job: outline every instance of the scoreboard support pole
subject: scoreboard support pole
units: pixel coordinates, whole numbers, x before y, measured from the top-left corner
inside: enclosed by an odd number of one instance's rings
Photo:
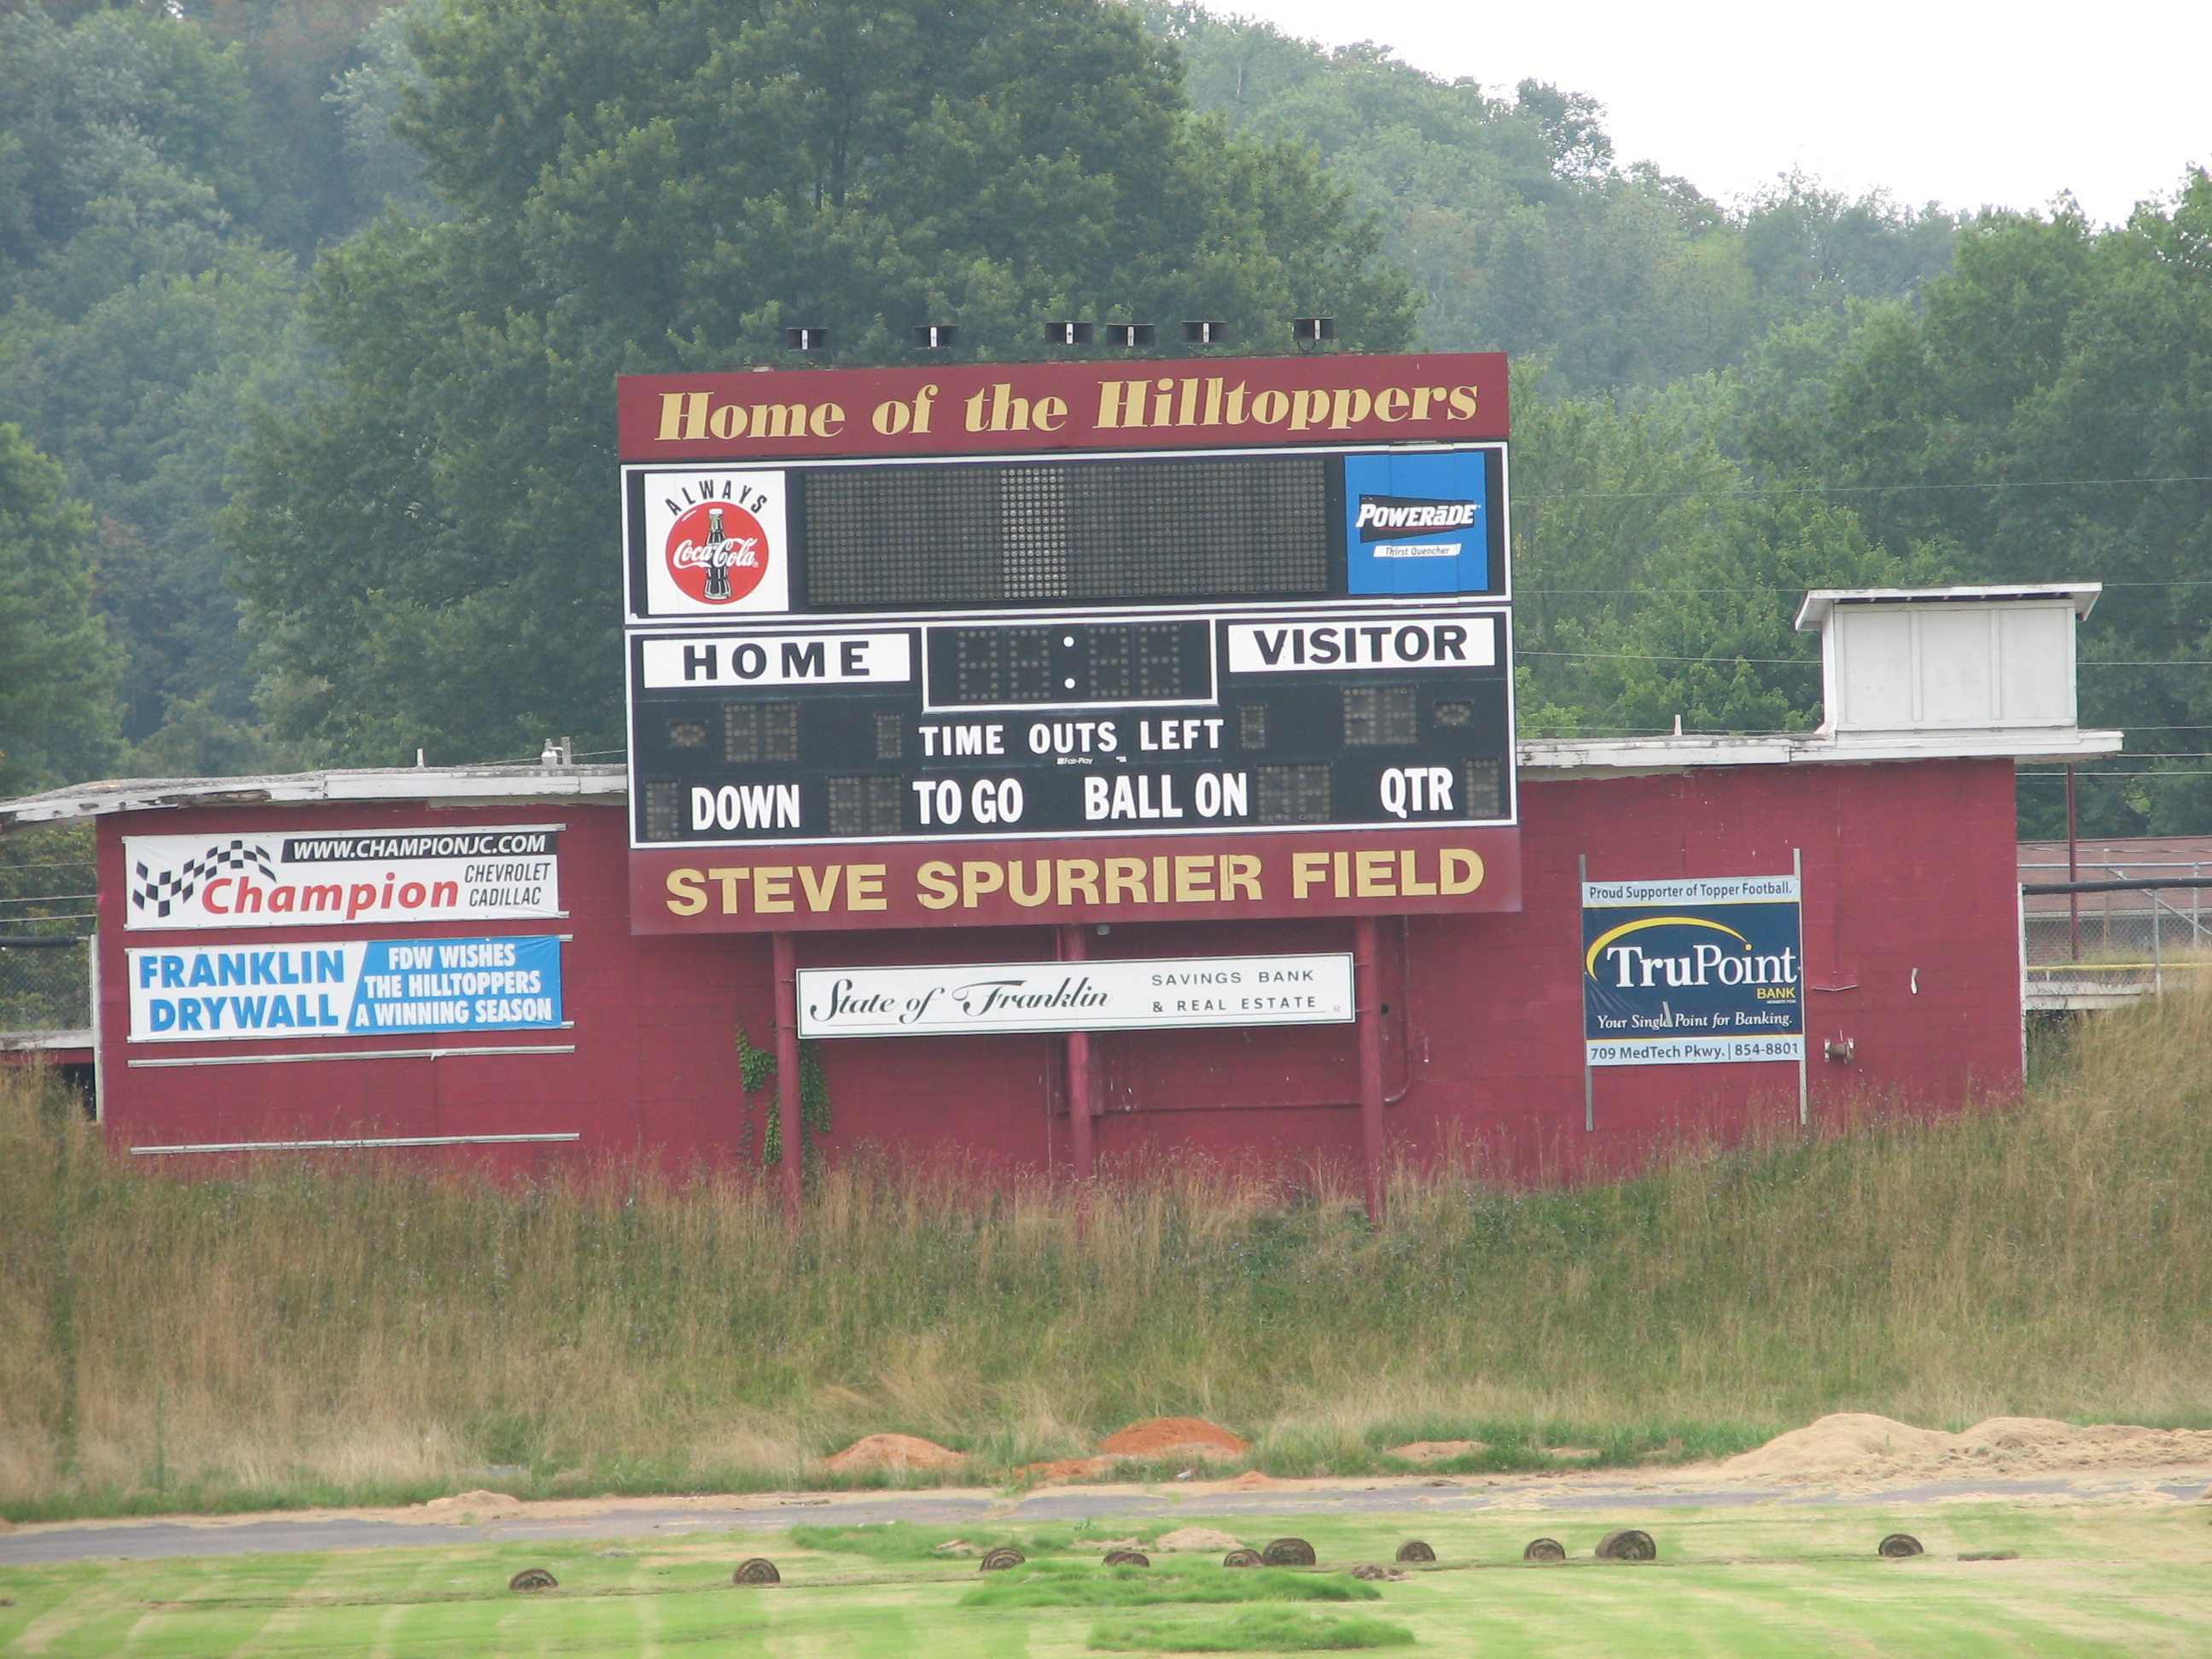
[[[1364,1168],[1366,1210],[1371,1224],[1379,1224],[1384,1218],[1384,1094],[1382,1052],[1381,994],[1376,921],[1373,916],[1360,916],[1355,921],[1355,961],[1362,1148]]]
[[[1808,1064],[1810,1037],[1809,1022],[1804,1015],[1804,998],[1802,992],[1799,1000],[1802,1033],[1797,1066],[1798,1121],[1802,1128],[1809,1126],[1808,1079]],[[1798,881],[1799,904],[1803,904],[1802,848],[1793,848],[1793,872]],[[1802,939],[1801,936],[1801,969],[1802,966]]]
[[[777,1104],[781,1150],[780,1168],[782,1203],[787,1224],[795,1233],[801,1223],[803,1168],[800,1066],[797,1012],[795,938],[792,933],[780,932],[772,935],[776,1018]]]
[[[1073,1169],[1075,1180],[1086,1188],[1094,1176],[1094,1125],[1091,1061],[1091,1035],[1085,1031],[1072,1031],[1066,1035],[1066,1090],[1071,1127]],[[1067,925],[1060,929],[1060,954],[1063,961],[1079,962],[1087,958],[1087,942],[1082,925]]]

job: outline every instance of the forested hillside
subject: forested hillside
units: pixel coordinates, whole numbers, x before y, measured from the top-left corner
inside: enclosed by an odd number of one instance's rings
[[[1440,81],[1369,45],[1327,49],[1180,4],[666,0],[176,0],[164,6],[57,4],[0,14],[0,791],[103,774],[532,755],[549,732],[619,750],[611,391],[617,373],[773,360],[786,322],[830,325],[845,362],[896,358],[915,321],[956,321],[972,355],[1024,356],[1045,318],[1229,319],[1237,349],[1288,349],[1284,319],[1316,309],[1340,318],[1346,349],[1503,349],[1516,357],[1516,525],[1527,730],[1787,729],[1817,719],[1815,651],[1789,618],[1807,585],[2090,577],[2114,583],[2085,635],[2084,711],[2162,759],[2089,783],[2087,822],[2100,833],[2212,828],[2212,695],[2197,689],[2212,649],[2212,185],[2175,164],[2177,194],[2118,228],[2088,225],[2067,206],[1971,216],[1782,178],[1753,200],[1724,203],[1614,147],[1591,100],[1486,65],[1484,83]],[[2055,798],[2031,785],[2027,816],[2041,825]]]
[[[295,750],[268,740],[254,706],[251,652],[214,522],[228,499],[226,475],[252,405],[295,397],[309,369],[313,349],[295,319],[303,270],[380,208],[389,137],[356,137],[341,99],[380,8],[365,0],[222,1],[177,18],[168,9],[60,5],[0,14],[0,416],[60,466],[82,526],[70,532],[79,580],[113,652],[102,665],[81,656],[67,691],[52,699],[75,732],[65,744],[35,726],[0,725],[0,787],[14,789],[127,765],[151,770],[225,769],[280,762]],[[21,571],[24,544],[0,540],[0,580]],[[9,651],[0,674],[27,684],[38,672]]]
[[[1802,178],[1780,179],[1756,201],[1731,209],[1709,199],[1689,181],[1615,154],[1600,106],[1586,96],[1522,80],[1509,100],[1470,81],[1442,82],[1367,44],[1327,52],[1266,26],[1154,1],[1153,25],[1181,48],[1193,107],[1218,112],[1240,130],[1303,140],[1378,220],[1384,252],[1424,293],[1423,328],[1431,345],[1541,357],[1547,391],[1589,394],[1660,386],[1735,363],[1775,323],[1841,308],[1850,297],[1904,300],[1949,264],[1958,221],[1936,206],[1905,207],[1880,194],[1854,202]]]

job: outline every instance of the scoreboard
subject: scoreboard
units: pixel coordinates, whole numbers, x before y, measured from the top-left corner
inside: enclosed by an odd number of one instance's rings
[[[1510,728],[1503,615],[1495,612],[1285,610],[1235,616],[1060,612],[1031,623],[872,619],[868,627],[674,633],[632,639],[637,838],[641,845],[1206,830],[1224,826],[1511,821]]]
[[[643,377],[621,386],[634,911],[639,927],[854,926],[1066,918],[1087,908],[1085,866],[1139,868],[1151,896],[1206,860],[1194,914],[1445,908],[1516,905],[1510,614],[1502,358],[1450,356],[1235,360]],[[781,910],[751,871],[867,872],[886,899]],[[1308,880],[1302,906],[1269,899],[1268,860],[1331,831],[1345,877]],[[952,911],[933,918],[929,871],[1000,871]],[[1379,835],[1394,860],[1389,894],[1376,890]],[[1042,873],[1072,866],[1067,900]],[[1349,858],[1371,853],[1363,893]]]

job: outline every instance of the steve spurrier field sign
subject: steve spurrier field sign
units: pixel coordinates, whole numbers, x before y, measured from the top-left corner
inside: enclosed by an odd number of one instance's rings
[[[647,931],[777,930],[1518,908],[1504,361],[1497,356],[1132,362],[636,377],[621,385],[635,926]]]

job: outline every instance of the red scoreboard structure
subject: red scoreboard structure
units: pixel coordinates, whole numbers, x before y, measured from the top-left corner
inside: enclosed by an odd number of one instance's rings
[[[1188,922],[1355,918],[1363,1136],[1371,1185],[1382,1169],[1384,1121],[1374,917],[1517,909],[1504,359],[1450,355],[1058,364],[634,378],[620,386],[627,595],[633,926],[646,932],[768,932],[777,939],[785,1046],[796,1043],[793,933],[1052,925],[1060,959],[1087,957],[1093,930],[1162,911]],[[1093,1154],[1088,1032],[1068,1033],[1075,1170],[1087,1176]]]

